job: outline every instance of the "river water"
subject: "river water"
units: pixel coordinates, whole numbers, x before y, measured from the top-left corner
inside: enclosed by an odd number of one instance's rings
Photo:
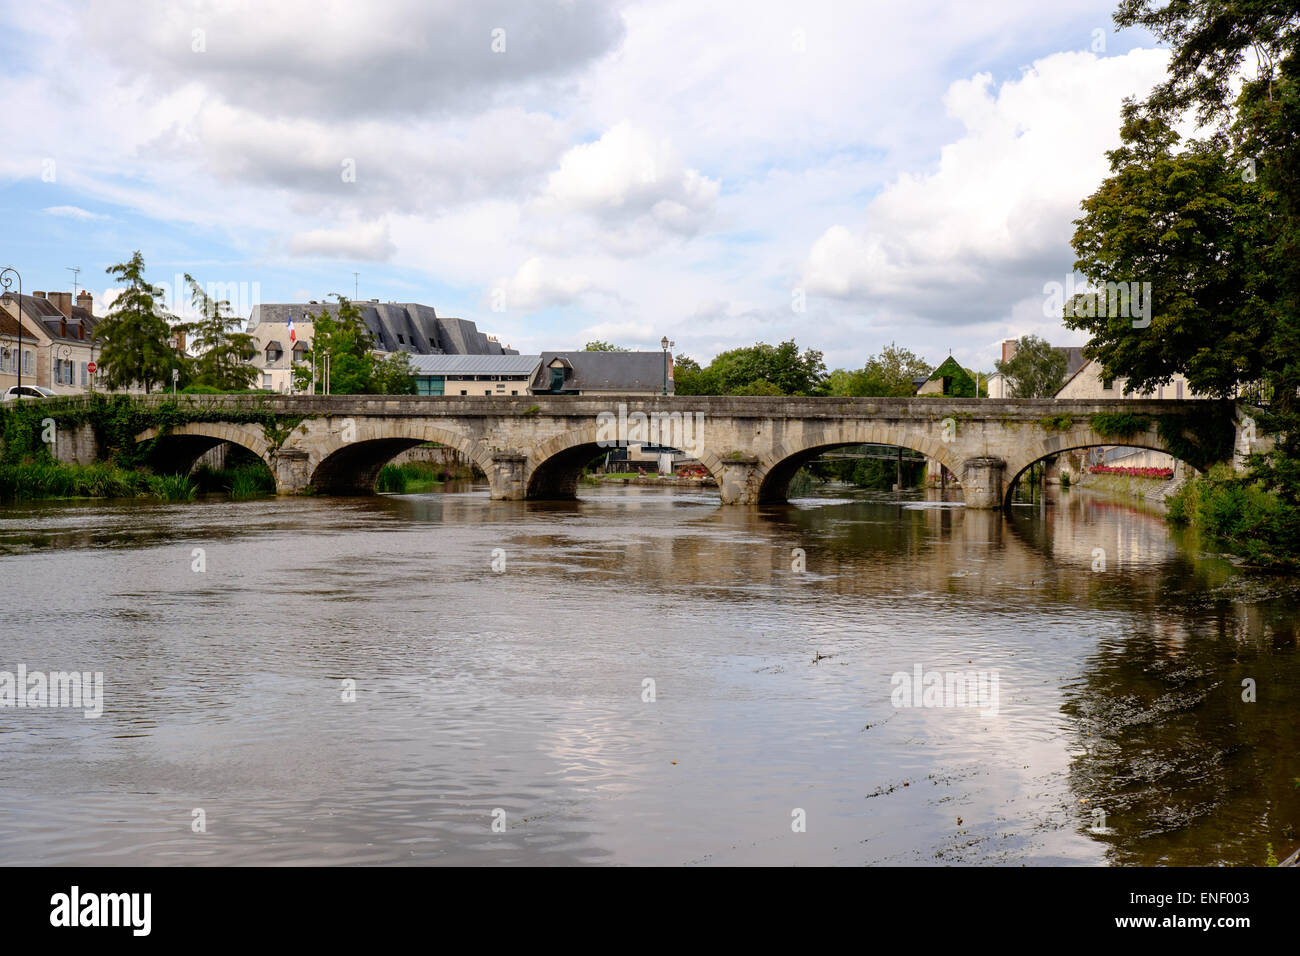
[[[1240,570],[1170,533],[1157,513],[1074,490],[1002,515],[833,487],[781,509],[722,508],[708,492],[589,488],[572,504],[493,502],[479,485],[414,496],[184,503],[61,502],[0,509],[0,670],[103,672],[103,716],[70,709],[0,708],[0,862],[7,864],[1263,864],[1268,843],[1280,859],[1300,844],[1300,669],[1295,640],[1300,598],[1292,581]],[[996,697],[900,702],[901,689],[917,674],[982,676]]]

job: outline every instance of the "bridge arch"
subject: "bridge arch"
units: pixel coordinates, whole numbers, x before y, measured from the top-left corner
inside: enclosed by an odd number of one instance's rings
[[[1196,468],[1173,453],[1154,425],[1146,430],[1125,437],[1099,434],[1088,424],[1080,424],[1063,431],[1031,439],[1014,459],[1006,460],[1002,496],[1003,507],[1009,506],[1014,489],[1020,479],[1031,466],[1043,460],[1076,450],[1099,447],[1116,447],[1135,448],[1165,453],[1195,472]]]
[[[542,441],[530,451],[524,474],[525,497],[529,499],[571,499],[577,497],[577,489],[584,467],[613,446],[601,443],[600,425],[593,421]],[[714,479],[719,481],[718,457],[703,451],[697,458]]]
[[[926,430],[919,424],[843,420],[820,423],[814,428],[806,428],[797,436],[780,441],[757,461],[751,481],[752,501],[759,504],[785,503],[790,482],[799,468],[824,453],[840,447],[867,444],[891,445],[922,454],[941,463],[958,479],[961,474],[960,462],[952,448],[937,437],[933,428]]]
[[[149,456],[150,464],[158,472],[188,474],[200,456],[220,444],[229,443],[243,448],[255,455],[274,470],[270,456],[271,450],[260,426],[223,422],[192,422],[174,426],[165,430],[153,426],[135,436],[135,444],[157,440]]]
[[[395,455],[424,443],[433,442],[452,448],[488,475],[492,474],[491,452],[482,444],[448,428],[420,421],[355,418],[342,422],[328,421],[329,438],[311,443],[306,465],[309,485],[319,493],[368,495],[373,493],[379,472]],[[291,437],[284,450],[292,453],[296,447]]]

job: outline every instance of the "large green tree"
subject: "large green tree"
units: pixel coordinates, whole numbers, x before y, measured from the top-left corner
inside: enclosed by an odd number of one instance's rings
[[[722,352],[706,367],[702,368],[688,357],[678,357],[674,363],[674,386],[677,394],[758,395],[811,395],[818,394],[826,375],[822,352],[811,349],[800,351],[792,339],[775,346],[766,343]]]
[[[892,343],[867,361],[861,370],[853,371],[838,369],[827,375],[825,383],[825,393],[834,396],[906,397],[915,393],[914,379],[931,375],[932,366],[906,348],[901,348]]]
[[[103,368],[101,380],[105,388],[112,390],[139,386],[149,393],[157,385],[171,382],[172,369],[182,366],[183,358],[176,349],[169,321],[171,317],[162,305],[163,291],[146,282],[144,261],[140,251],[135,251],[129,261],[108,267],[105,271],[126,287],[114,300],[107,316],[96,325],[95,336],[100,343],[99,362]]]
[[[191,344],[199,354],[190,367],[191,383],[224,391],[236,391],[250,388],[256,377],[256,369],[246,360],[254,348],[253,336],[238,330],[242,321],[231,313],[230,302],[214,300],[198,282],[187,273],[185,280],[191,292],[191,301],[200,314],[197,320],[178,327],[191,336]]]
[[[311,348],[304,353],[305,362],[295,369],[295,386],[304,390],[312,379],[313,362],[319,382],[323,382],[325,360],[328,355],[331,394],[414,394],[417,385],[410,371],[409,356],[404,352],[396,352],[380,358],[375,355],[372,336],[358,308],[347,297],[335,294],[339,306],[335,313],[324,307],[320,313],[311,317],[313,327]]]
[[[1006,377],[1009,398],[1049,398],[1054,396],[1064,383],[1067,361],[1065,354],[1052,348],[1046,340],[1033,335],[1026,335],[1018,339],[1013,357],[1007,361],[997,360],[994,367]]]

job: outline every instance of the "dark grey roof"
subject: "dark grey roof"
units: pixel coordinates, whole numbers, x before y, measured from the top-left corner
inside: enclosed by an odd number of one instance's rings
[[[64,333],[60,334],[60,319],[64,318],[63,314],[54,303],[43,297],[23,295],[21,301],[23,315],[30,321],[38,323],[51,339],[70,341],[83,341],[77,337],[77,323],[85,323],[86,340],[93,338],[93,330],[100,320],[85,308],[75,305],[70,306],[71,318],[67,319],[67,324]],[[14,293],[6,293],[6,298],[12,299],[17,297]]]
[[[550,365],[557,358],[565,360],[572,368],[566,375],[564,389],[583,392],[604,391],[611,392],[661,390],[663,386],[665,355],[661,351],[629,352],[570,351],[566,352],[542,352],[540,359],[540,365],[531,386],[536,392],[550,391]],[[671,377],[667,380],[669,393],[673,393],[673,381]],[[668,357],[669,369],[671,374],[671,352]]]
[[[1065,375],[1067,379],[1073,376],[1087,361],[1083,353],[1083,347],[1053,347],[1055,351],[1064,353],[1067,360],[1067,365]]]
[[[405,351],[412,354],[472,354],[489,355],[518,354],[514,349],[508,350],[477,329],[474,322],[462,319],[438,317],[433,307],[412,303],[382,303],[362,301],[355,303],[374,339],[375,347],[384,351]],[[312,315],[325,311],[337,315],[338,302],[314,303],[260,304],[253,307],[247,327],[249,332],[262,323],[285,323],[291,315],[298,322],[310,322]]]
[[[539,355],[416,355],[411,357],[410,364],[414,375],[496,374],[529,375],[535,370],[540,359]]]

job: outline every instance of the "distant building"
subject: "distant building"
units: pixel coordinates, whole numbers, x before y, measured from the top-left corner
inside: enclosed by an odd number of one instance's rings
[[[553,394],[586,395],[608,393],[646,396],[664,394],[674,394],[672,353],[652,352],[569,351],[565,352],[542,352],[537,370],[533,374],[530,390],[533,394]]]
[[[372,337],[375,353],[380,354],[403,351],[413,355],[517,355],[516,351],[500,344],[495,337],[479,331],[473,321],[438,316],[432,307],[411,303],[383,303],[373,300],[355,303]],[[257,387],[283,392],[293,391],[293,368],[306,360],[306,352],[310,350],[314,329],[312,317],[323,312],[337,316],[339,303],[313,301],[308,303],[260,304],[253,307],[245,330],[254,337],[254,354],[251,362],[258,371]],[[294,342],[289,339],[291,317],[293,322]]]
[[[931,395],[938,395],[968,397],[974,397],[976,393],[976,384],[974,378],[968,373],[950,356],[923,382],[916,392],[918,396]]]
[[[1,301],[4,310],[0,315],[0,389],[18,383],[18,321],[22,323],[21,363],[23,383],[44,386],[59,394],[80,394],[90,390],[94,377],[89,371],[89,364],[96,359],[100,345],[94,339],[95,329],[100,320],[93,313],[93,296],[87,292],[79,293],[74,301],[72,292],[36,292],[21,298],[21,319],[17,294],[6,293]]]
[[[1142,393],[1124,394],[1125,378],[1103,378],[1100,364],[1089,359],[1063,384],[1054,397],[1063,399],[1132,398],[1181,400],[1207,397],[1192,391],[1184,376],[1175,373],[1170,383]]]
[[[529,385],[541,360],[540,355],[501,355],[413,355],[410,360],[417,387],[417,394],[425,395],[475,396],[482,395],[529,395]]]
[[[1067,380],[1087,363],[1083,347],[1052,347],[1054,351],[1061,353],[1066,359],[1065,376]],[[1010,398],[1010,384],[1003,373],[997,371],[987,379],[987,397],[994,399]],[[1001,344],[1001,359],[1003,363],[1010,361],[1016,353],[1018,344],[1017,339],[1006,339]]]

